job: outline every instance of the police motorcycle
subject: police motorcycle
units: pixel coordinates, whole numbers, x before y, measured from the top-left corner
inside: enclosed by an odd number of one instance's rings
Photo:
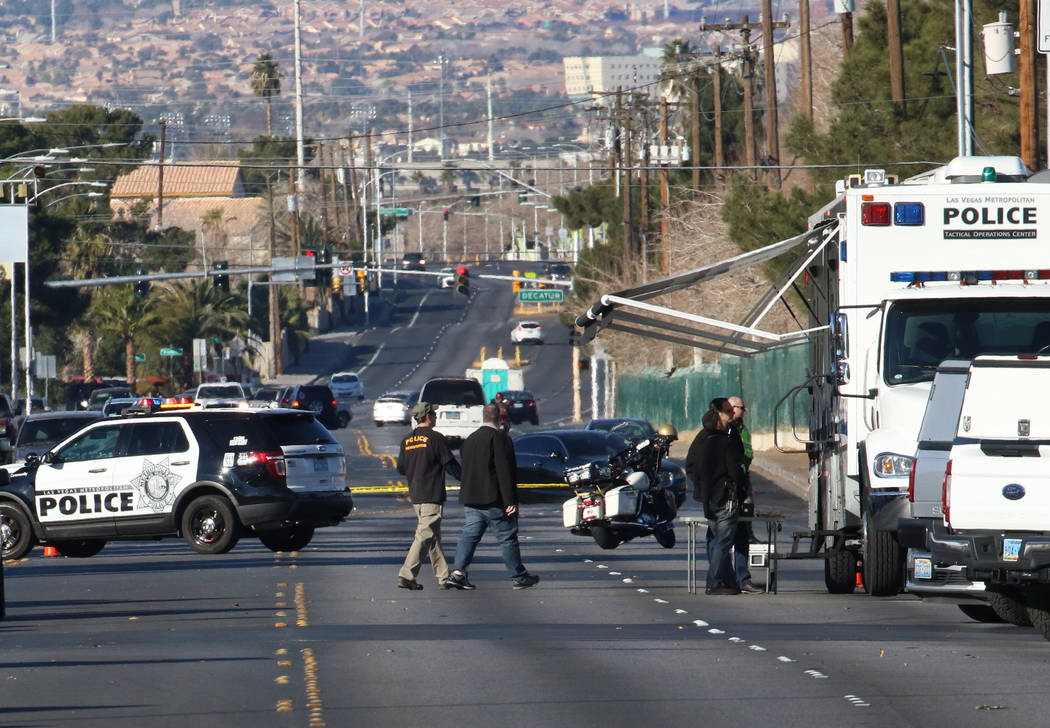
[[[591,536],[602,549],[612,549],[633,538],[652,535],[663,548],[673,548],[677,540],[673,527],[678,508],[684,500],[685,488],[675,489],[673,472],[659,468],[668,451],[670,443],[677,439],[677,431],[671,424],[660,426],[656,435],[639,441],[604,461],[594,461],[585,465],[566,469],[563,476],[576,495],[563,503],[563,524],[575,535]]]

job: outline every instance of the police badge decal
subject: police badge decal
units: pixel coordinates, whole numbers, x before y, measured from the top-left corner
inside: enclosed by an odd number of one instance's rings
[[[175,487],[183,477],[171,471],[168,457],[158,463],[151,463],[148,459],[144,460],[142,473],[131,480],[131,484],[143,500],[143,505],[158,513],[165,511],[171,506],[175,495]]]

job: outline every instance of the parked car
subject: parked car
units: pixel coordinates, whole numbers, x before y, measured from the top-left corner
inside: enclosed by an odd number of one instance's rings
[[[32,413],[50,411],[51,407],[41,398],[31,397]],[[24,416],[26,400],[24,398],[20,398],[14,401],[14,411],[17,416]]]
[[[373,408],[373,419],[376,426],[381,428],[384,424],[393,423],[407,425],[411,423],[411,408],[418,399],[419,393],[415,391],[390,391],[376,399]]]
[[[0,530],[4,558],[20,558],[39,541],[49,544],[65,556],[87,557],[98,553],[109,540],[134,540],[181,536],[198,554],[227,553],[244,534],[253,533],[273,551],[303,547],[316,527],[338,523],[352,511],[352,495],[345,489],[345,459],[341,448],[309,412],[199,409],[136,414],[93,422],[52,448],[41,459],[31,458],[16,473],[0,472]]]
[[[279,387],[262,387],[251,394],[248,400],[250,407],[257,408],[264,408],[275,407],[279,405],[280,396],[283,388]]]
[[[142,398],[134,397],[112,397],[106,401],[101,410],[102,417],[110,417],[122,415],[128,408],[134,406],[139,403]],[[99,412],[96,410],[88,410],[91,412]]]
[[[548,484],[565,487],[564,471],[569,468],[585,465],[592,462],[604,460],[628,448],[628,443],[619,434],[594,430],[564,429],[533,432],[520,436],[514,439],[518,482]],[[680,506],[686,496],[688,481],[683,467],[676,461],[665,457],[659,469],[669,475]]]
[[[541,323],[534,321],[520,321],[511,332],[511,340],[515,343],[525,343],[544,344],[543,329]]]
[[[203,383],[198,386],[194,396],[194,402],[196,406],[206,408],[248,407],[247,397],[242,386],[238,383],[224,382],[226,383]]]
[[[593,419],[588,422],[585,429],[590,430],[598,430],[616,433],[629,442],[637,442],[643,439],[654,436],[656,432],[651,423],[644,419],[620,417],[622,418],[607,418]]]
[[[546,269],[546,278],[553,280],[570,280],[573,276],[572,267],[566,263],[549,263]]]
[[[94,390],[90,395],[88,400],[84,404],[83,409],[94,410],[101,410],[106,402],[113,397],[134,397],[135,393],[130,387],[124,386],[119,387],[107,387]]]
[[[46,412],[42,411],[34,412],[22,419],[14,445],[14,461],[17,463],[25,460],[28,455],[44,456],[52,447],[82,428],[102,418],[104,413],[97,410],[82,411]]]
[[[364,399],[364,382],[356,373],[348,372],[340,372],[332,375],[329,380],[329,386],[337,399],[351,398],[355,398],[359,400]]]
[[[535,397],[531,391],[525,390],[508,390],[496,393],[495,402],[500,408],[502,417],[507,423],[514,424],[528,421],[535,426],[539,423],[537,406]]]
[[[349,421],[348,417],[345,423],[341,422],[336,398],[328,385],[294,385],[283,388],[279,401],[279,407],[284,408],[305,410],[313,412],[324,426],[330,429],[345,427]]]

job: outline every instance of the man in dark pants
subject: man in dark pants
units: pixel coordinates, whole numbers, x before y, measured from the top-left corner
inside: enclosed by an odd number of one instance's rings
[[[427,553],[439,584],[443,586],[449,576],[449,569],[441,548],[440,528],[446,496],[445,479],[446,472],[457,478],[461,477],[460,465],[453,455],[444,436],[432,428],[436,421],[435,411],[430,403],[420,402],[413,407],[412,414],[417,423],[416,428],[402,441],[396,469],[408,480],[409,497],[417,517],[417,526],[413,542],[398,575],[398,587],[413,590],[422,590],[423,586],[416,579],[421,566],[422,553]]]
[[[741,397],[731,396],[728,400],[733,409],[733,418],[729,425],[730,437],[744,466],[741,497],[742,515],[754,515],[754,503],[753,492],[749,475],[749,470],[753,455],[750,432],[743,420],[747,409]],[[739,522],[733,543],[735,570],[738,583],[742,593],[751,594],[763,592],[753,585],[749,565],[749,553],[753,535],[750,522]]]
[[[464,508],[465,522],[457,547],[453,572],[444,584],[447,589],[473,590],[475,586],[468,580],[467,570],[473,559],[476,548],[486,530],[491,527],[500,545],[504,562],[513,580],[513,589],[524,589],[539,583],[539,577],[529,573],[522,562],[518,538],[518,509],[515,454],[512,439],[499,428],[499,407],[489,403],[483,410],[483,425],[466,439],[461,446],[463,476],[461,480],[460,501]]]
[[[737,527],[739,514],[738,479],[742,469],[736,449],[730,440],[727,430],[733,409],[727,400],[716,401],[702,418],[703,428],[691,444],[686,461],[686,470],[694,484],[694,497],[703,503],[705,516],[708,520],[708,552],[709,566],[706,581],[706,595],[731,595],[740,593],[733,565],[731,548]]]

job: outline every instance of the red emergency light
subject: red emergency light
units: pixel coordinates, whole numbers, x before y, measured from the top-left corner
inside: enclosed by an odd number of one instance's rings
[[[862,225],[869,226],[889,226],[891,223],[891,205],[886,202],[864,202],[861,206],[861,219]]]

